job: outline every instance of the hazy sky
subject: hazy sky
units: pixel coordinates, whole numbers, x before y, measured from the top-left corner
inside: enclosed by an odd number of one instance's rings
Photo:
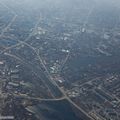
[[[43,4],[41,3],[54,4],[58,5],[61,4],[72,4],[77,3],[82,4],[84,1],[87,5],[88,4],[96,2],[100,4],[100,3],[109,4],[111,3],[115,5],[116,3],[116,5],[120,4],[120,0],[4,0],[0,0],[1,1],[6,2],[7,1],[7,3],[10,3],[15,4],[13,3],[23,4],[23,3],[27,5],[29,4],[30,5],[39,3],[40,5],[40,3]]]
[[[99,4],[101,9],[101,5],[102,6],[106,7],[109,6],[113,7],[111,6],[119,7],[120,9],[120,0],[0,0],[0,2],[4,2],[4,3],[9,5],[10,4],[15,7],[17,8],[17,6],[20,6],[21,8],[24,7],[22,8],[26,7],[24,8],[30,7],[28,8],[32,7],[30,8],[35,7],[33,8],[41,7],[48,8],[52,6],[53,7],[64,7],[66,9],[72,7],[72,8],[74,7],[75,9],[76,5],[78,7],[88,7],[88,8],[94,5],[95,7],[97,3],[98,6]]]

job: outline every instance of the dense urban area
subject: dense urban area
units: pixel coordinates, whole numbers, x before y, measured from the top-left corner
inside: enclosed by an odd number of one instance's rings
[[[89,4],[89,0],[65,0],[63,5],[61,2],[51,5],[51,3],[39,2],[35,0],[35,4],[29,3],[27,7],[25,6],[28,1],[26,0],[21,2],[16,0],[0,0],[0,116],[13,116],[13,119],[18,120],[120,120],[120,43],[120,14],[119,16],[120,8],[112,4],[108,4],[96,3],[92,0]],[[67,5],[69,1],[71,4]]]

